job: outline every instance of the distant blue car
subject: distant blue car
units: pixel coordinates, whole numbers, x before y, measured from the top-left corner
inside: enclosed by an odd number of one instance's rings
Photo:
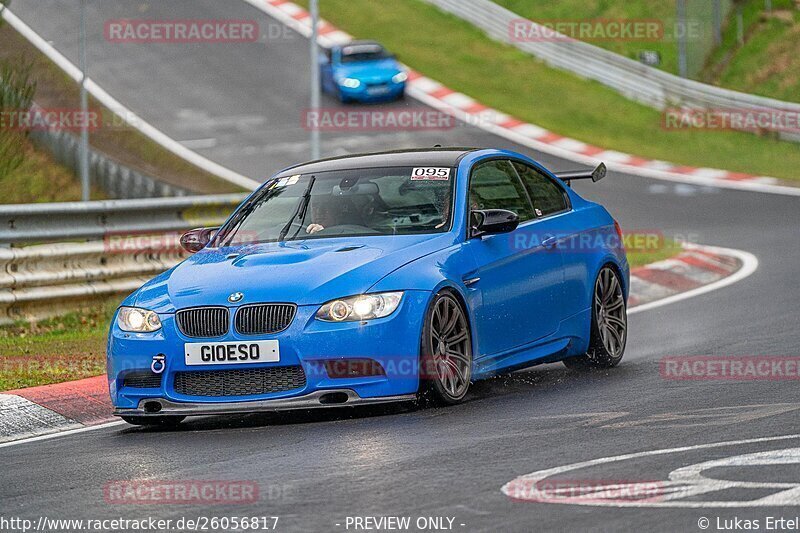
[[[606,168],[555,175],[524,155],[495,149],[423,149],[334,158],[293,166],[277,174],[246,199],[221,228],[202,228],[185,233],[181,244],[194,255],[141,287],[124,301],[114,317],[108,340],[108,378],[115,414],[136,425],[178,423],[185,416],[377,403],[415,399],[420,394],[443,404],[459,403],[475,380],[535,364],[563,360],[569,367],[614,367],[622,358],[626,343],[629,270],[619,226],[603,207],[584,199],[567,186],[572,179],[602,179]]]
[[[336,96],[343,103],[353,101],[364,102],[394,100],[404,96],[408,75],[396,58],[377,43],[372,41],[355,41],[346,45],[334,47],[326,50],[322,57],[320,65],[321,82],[323,91]]]

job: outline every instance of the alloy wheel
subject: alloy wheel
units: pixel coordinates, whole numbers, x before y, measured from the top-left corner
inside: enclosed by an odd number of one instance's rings
[[[606,267],[601,272],[596,282],[594,304],[596,321],[601,341],[606,351],[613,359],[622,355],[626,343],[627,325],[627,320],[624,297],[621,285],[615,272],[610,268]]]
[[[472,354],[468,323],[465,315],[457,301],[451,295],[443,295],[435,304],[432,315],[430,333],[429,348],[433,363],[436,378],[444,392],[453,399],[460,399],[465,395],[470,383]]]

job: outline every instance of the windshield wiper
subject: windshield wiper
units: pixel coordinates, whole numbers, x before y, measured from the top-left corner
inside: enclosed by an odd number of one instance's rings
[[[286,236],[291,228],[292,224],[298,217],[302,213],[304,219],[311,195],[311,191],[316,180],[316,176],[312,175],[309,181],[309,183],[305,191],[302,196],[301,200],[292,216],[282,229],[279,235],[278,242],[283,242]]]

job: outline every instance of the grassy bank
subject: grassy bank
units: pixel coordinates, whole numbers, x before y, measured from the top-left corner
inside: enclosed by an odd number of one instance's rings
[[[738,44],[736,26],[731,19],[724,34],[722,44],[711,57],[703,75],[703,81],[740,91],[788,101],[800,102],[800,20],[800,4],[795,5],[793,0],[773,0],[773,11],[769,13],[763,11],[763,2],[749,2],[743,11],[745,31],[745,44]]]
[[[240,192],[239,188],[196,167],[166,150],[123,122],[90,97],[90,109],[102,117],[100,127],[90,133],[90,143],[92,147],[124,165],[174,185],[201,193]],[[5,24],[0,27],[0,61],[7,61],[16,65],[29,65],[31,78],[36,84],[35,102],[44,109],[79,110],[79,86],[10,26]],[[31,145],[26,151],[29,157],[25,164],[1,184],[10,194],[0,195],[0,203],[11,203],[35,201],[66,201],[80,199],[80,187],[75,177],[66,169],[55,164],[49,155],[37,152]]]
[[[377,39],[394,51],[410,66],[488,105],[561,134],[606,148],[690,166],[720,168],[759,175],[770,175],[793,180],[800,180],[800,150],[797,145],[735,132],[684,130],[664,130],[661,112],[634,103],[603,86],[551,68],[512,47],[489,39],[480,30],[419,0],[396,0],[388,10],[383,4],[366,0],[326,0],[322,5],[322,16],[357,37]]]
[[[0,391],[69,381],[103,374],[105,370],[105,344],[109,323],[119,301],[111,300],[104,305],[34,324],[22,323],[11,326],[0,327]]]
[[[730,9],[723,22],[722,43],[716,48],[713,41],[713,2],[687,2],[687,18],[689,22],[688,59],[691,77],[727,88],[789,101],[800,101],[800,14],[800,7],[792,0],[772,0],[772,12],[765,11],[765,0],[749,0],[742,4],[742,16],[745,40],[744,44],[739,45],[736,9]],[[646,50],[659,52],[663,61],[658,68],[674,74],[678,74],[678,43],[675,35],[677,6],[675,1],[657,2],[645,0],[612,0],[589,2],[581,0],[560,0],[556,3],[526,0],[492,0],[522,17],[541,22],[602,20],[609,21],[625,20],[630,21],[656,20],[662,25],[665,34],[655,41],[624,39],[593,39],[590,43],[633,59],[638,59],[639,53]]]
[[[524,18],[544,24],[554,24],[559,22],[582,21],[659,21],[663,34],[657,40],[609,39],[596,38],[588,41],[594,45],[636,60],[640,51],[657,51],[663,59],[659,68],[677,74],[678,65],[677,41],[673,37],[676,20],[676,7],[674,1],[656,2],[645,0],[608,0],[604,1],[562,0],[555,2],[548,2],[525,0],[492,0],[496,3]]]

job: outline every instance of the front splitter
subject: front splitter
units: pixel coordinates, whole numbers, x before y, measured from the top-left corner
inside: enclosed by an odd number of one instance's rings
[[[167,416],[187,416],[252,413],[257,412],[272,412],[308,409],[371,405],[416,400],[416,395],[412,394],[370,398],[362,398],[354,391],[350,389],[317,390],[304,396],[267,400],[215,403],[177,402],[161,398],[150,398],[140,400],[137,408],[125,409],[114,409],[113,416],[144,416],[148,417]]]

